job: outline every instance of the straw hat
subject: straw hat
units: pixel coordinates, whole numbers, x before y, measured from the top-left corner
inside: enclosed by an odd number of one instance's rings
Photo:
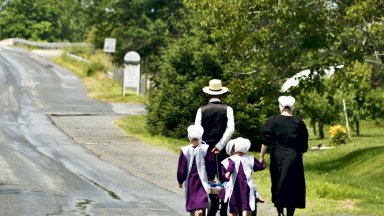
[[[202,89],[203,91],[204,92],[210,95],[220,95],[225,93],[229,91],[227,87],[223,87],[222,84],[221,80],[217,79],[213,79],[209,81],[209,86],[207,86]]]
[[[289,106],[292,111],[294,108],[295,98],[291,96],[280,96],[278,99],[280,111],[282,111],[285,107]]]

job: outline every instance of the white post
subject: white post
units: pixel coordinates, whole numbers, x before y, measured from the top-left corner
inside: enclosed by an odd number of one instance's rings
[[[123,86],[121,87],[125,88],[127,87],[132,88],[136,90],[136,94],[139,95],[140,91],[140,56],[137,52],[133,51],[129,51],[124,57],[125,65],[124,69],[123,82]],[[125,96],[125,91],[123,88],[123,96]]]
[[[343,97],[343,109],[346,121],[347,133],[349,139],[350,137],[350,131],[348,118],[347,113],[345,100]]]

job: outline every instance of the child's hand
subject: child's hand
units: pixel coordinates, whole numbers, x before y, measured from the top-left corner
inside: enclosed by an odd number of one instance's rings
[[[179,184],[179,188],[183,188],[182,184]]]
[[[259,162],[261,163],[265,163],[265,161],[264,157],[260,157]]]
[[[230,179],[231,172],[230,174],[230,172],[226,172],[228,173],[225,173],[225,178]]]

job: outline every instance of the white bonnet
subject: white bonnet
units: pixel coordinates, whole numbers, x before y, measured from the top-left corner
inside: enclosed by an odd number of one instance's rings
[[[278,99],[280,111],[282,111],[286,106],[291,107],[289,108],[293,111],[294,108],[295,98],[291,96],[280,96]]]
[[[236,140],[237,139],[233,139],[229,140],[226,146],[226,153],[229,155],[231,155],[231,151],[235,144]]]
[[[235,151],[238,152],[247,153],[249,151],[251,144],[250,140],[245,138],[240,137],[236,139],[235,146]]]
[[[188,138],[191,140],[195,138],[196,139],[202,140],[201,139],[203,135],[204,131],[203,127],[200,125],[190,125],[187,130],[188,132]]]

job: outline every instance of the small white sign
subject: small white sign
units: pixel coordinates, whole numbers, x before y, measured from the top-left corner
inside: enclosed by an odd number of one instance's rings
[[[126,64],[124,70],[123,84],[123,88],[132,88],[130,89],[136,90],[137,95],[139,95],[140,85],[140,64],[132,65],[134,64]]]
[[[116,39],[114,38],[105,38],[104,45],[104,52],[113,53],[115,52],[116,46]]]

